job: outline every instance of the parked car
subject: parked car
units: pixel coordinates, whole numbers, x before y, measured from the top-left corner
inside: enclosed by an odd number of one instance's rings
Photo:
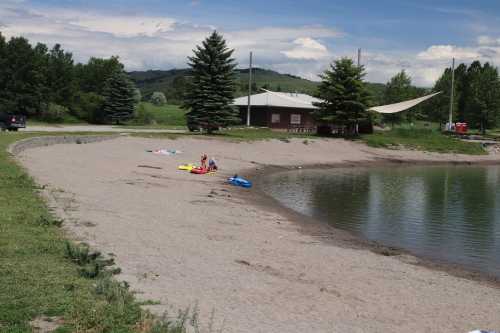
[[[25,128],[26,126],[26,117],[22,115],[15,115],[2,112],[0,112],[0,130],[3,131],[7,130],[12,131],[16,131],[20,128]]]

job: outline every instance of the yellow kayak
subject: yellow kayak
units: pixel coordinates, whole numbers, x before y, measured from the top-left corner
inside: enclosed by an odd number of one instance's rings
[[[180,170],[191,171],[194,167],[195,169],[195,165],[191,164],[184,164],[186,165],[182,165],[178,166],[178,170]]]

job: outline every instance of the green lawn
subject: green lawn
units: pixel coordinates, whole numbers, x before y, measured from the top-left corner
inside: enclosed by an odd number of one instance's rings
[[[185,110],[181,109],[180,106],[174,105],[157,106],[148,102],[141,102],[136,108],[136,119],[131,120],[127,125],[130,126],[140,126],[140,128],[185,128],[186,124],[185,114]]]
[[[474,155],[483,155],[487,153],[479,143],[473,143],[465,142],[450,136],[444,135],[440,132],[436,130],[424,129],[414,129],[396,128],[393,130],[379,132],[369,135],[363,135],[362,140],[366,142],[369,146],[374,147],[390,148],[395,149],[402,148],[419,150],[432,152],[447,153],[456,153]]]
[[[66,238],[60,227],[60,222],[54,217],[38,194],[38,189],[34,182],[6,151],[7,146],[17,140],[31,136],[28,134],[0,133],[0,320],[0,332],[19,333],[32,332],[29,321],[40,316],[56,316],[62,319],[63,325],[55,332],[93,332],[97,333],[112,332],[128,333],[137,332],[135,328],[137,323],[142,323],[150,317],[144,313],[128,288],[112,279],[110,274],[101,269],[97,277],[89,278],[88,270],[92,271],[94,263],[88,256],[85,261],[68,250]],[[172,330],[177,326],[172,324],[167,330],[164,323],[163,328],[151,325],[140,332],[186,332],[182,330]]]

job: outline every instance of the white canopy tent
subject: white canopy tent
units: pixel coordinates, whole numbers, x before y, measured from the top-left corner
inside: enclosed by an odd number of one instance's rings
[[[418,98],[406,101],[393,104],[386,105],[373,107],[368,110],[376,112],[383,114],[392,114],[404,111],[409,109],[435,96],[442,92],[435,93]]]

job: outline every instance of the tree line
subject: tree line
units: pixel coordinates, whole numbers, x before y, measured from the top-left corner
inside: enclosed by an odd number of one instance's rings
[[[54,120],[67,116],[93,123],[117,122],[134,118],[134,103],[141,101],[141,95],[124,71],[124,67],[116,56],[108,59],[92,58],[85,64],[75,62],[71,53],[64,51],[58,43],[50,51],[46,45],[39,43],[33,47],[24,37],[14,37],[7,41],[0,33],[0,111],[27,115],[47,120]],[[375,120],[385,123],[411,122],[417,118],[444,123],[447,119],[450,101],[451,69],[447,68],[431,90],[444,92],[426,104],[405,112],[392,115],[376,116],[367,111],[369,105],[373,105],[373,97],[365,79],[365,67],[355,65],[351,59],[343,58],[333,62],[322,75],[316,96],[323,100],[312,114],[320,124],[334,124],[345,129],[346,133],[357,134],[360,124]],[[222,35],[214,31],[203,43],[195,48],[193,56],[189,57],[189,79],[183,79],[178,85],[182,95],[182,107],[187,111],[186,118],[189,128],[201,128],[210,132],[240,122],[238,111],[231,104],[239,87],[235,69],[237,65],[232,56],[234,50],[228,48]],[[454,119],[468,122],[471,127],[483,130],[500,125],[500,82],[497,68],[488,63],[482,64],[477,61],[468,66],[461,64],[455,71]],[[411,77],[403,70],[388,81],[381,97],[386,105],[422,96],[430,91],[412,86]],[[154,103],[160,105],[166,102],[165,95],[157,93],[151,96]]]
[[[93,123],[103,123],[128,119],[133,116],[134,104],[140,96],[124,71],[124,67],[117,57],[112,57],[108,59],[96,58],[90,58],[86,64],[75,63],[72,53],[64,51],[58,43],[49,50],[45,44],[39,43],[33,47],[25,37],[13,37],[8,42],[0,32],[0,111],[15,114],[20,114],[48,121],[58,121],[68,117]]]
[[[470,127],[478,129],[484,133],[487,129],[498,127],[500,124],[500,80],[497,68],[487,62],[482,65],[480,61],[475,61],[468,66],[464,64],[460,64],[455,70],[455,78],[453,108],[453,119],[462,122],[467,122]],[[444,123],[448,121],[450,107],[452,70],[451,68],[447,68],[435,84],[433,90],[436,91],[442,91],[442,93],[430,101],[425,109],[425,114],[429,120]]]

